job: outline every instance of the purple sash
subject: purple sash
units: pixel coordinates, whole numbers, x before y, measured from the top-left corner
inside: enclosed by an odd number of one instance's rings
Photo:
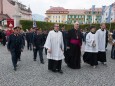
[[[81,46],[80,40],[72,39],[71,38],[70,43],[76,45]]]

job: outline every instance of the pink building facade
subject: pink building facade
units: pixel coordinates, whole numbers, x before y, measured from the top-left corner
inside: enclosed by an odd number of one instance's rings
[[[32,20],[32,12],[30,8],[28,8],[24,5],[20,3],[15,1],[16,0],[0,0],[0,14],[2,15],[6,15],[10,18],[15,20],[15,22],[15,27],[17,23],[16,22],[19,22],[19,20]],[[17,15],[18,17],[18,21],[16,19]]]

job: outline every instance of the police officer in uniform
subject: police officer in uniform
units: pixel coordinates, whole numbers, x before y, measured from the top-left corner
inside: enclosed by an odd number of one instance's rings
[[[11,53],[12,61],[14,68],[15,72],[16,70],[18,58],[20,58],[20,54],[23,48],[23,43],[21,35],[19,35],[19,30],[20,28],[19,27],[15,27],[14,29],[14,33],[9,36],[8,43],[7,47],[8,49]]]
[[[37,57],[37,52],[39,52],[40,61],[43,65],[44,64],[43,55],[43,46],[44,44],[42,32],[40,29],[36,29],[36,33],[33,38],[33,47],[34,51],[33,49],[34,56],[33,60],[34,59],[35,62]]]
[[[18,29],[19,32],[17,33],[21,36],[22,40],[22,44],[24,50],[25,43],[25,39],[24,34],[21,29],[22,28],[18,27],[19,31]],[[21,57],[20,59],[21,55],[21,51],[20,53],[20,57],[19,55],[18,61],[21,61]]]

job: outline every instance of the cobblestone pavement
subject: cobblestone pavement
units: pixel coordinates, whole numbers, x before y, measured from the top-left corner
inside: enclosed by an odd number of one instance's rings
[[[63,61],[62,69],[64,72],[64,74],[54,73],[48,71],[47,66],[47,60],[45,55],[44,54],[45,64],[40,64],[39,58],[38,57],[36,62],[33,61],[33,52],[26,49],[26,46],[24,52],[22,53],[21,60],[18,64],[18,68],[16,72],[13,69],[13,65],[12,67],[10,52],[7,51],[7,48],[0,45],[0,86],[115,86],[115,60],[112,60],[110,57],[110,51],[111,47],[110,45],[108,46],[107,55],[107,66],[105,66],[101,64],[100,63],[96,69],[95,69],[88,65],[83,62],[82,63],[82,68],[79,70],[75,69],[75,70],[68,68],[64,62]],[[83,52],[82,53],[83,55]]]

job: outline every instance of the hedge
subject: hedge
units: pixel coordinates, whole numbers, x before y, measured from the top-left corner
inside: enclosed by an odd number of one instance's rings
[[[54,23],[45,22],[39,21],[36,22],[36,23],[38,27],[42,29],[43,30],[49,30],[53,28]],[[24,20],[20,20],[20,24],[21,24],[23,30],[30,29],[32,26],[33,28],[33,21]],[[82,29],[85,29],[86,27],[90,27],[91,25],[96,26],[97,29],[100,28],[100,24],[84,24],[80,25],[81,30]],[[73,26],[72,24],[63,24],[61,23],[59,24],[61,29],[62,25],[65,25],[65,29],[68,30],[74,27]],[[115,28],[115,23],[111,23],[111,26],[110,24],[106,24],[108,30],[114,30]]]

